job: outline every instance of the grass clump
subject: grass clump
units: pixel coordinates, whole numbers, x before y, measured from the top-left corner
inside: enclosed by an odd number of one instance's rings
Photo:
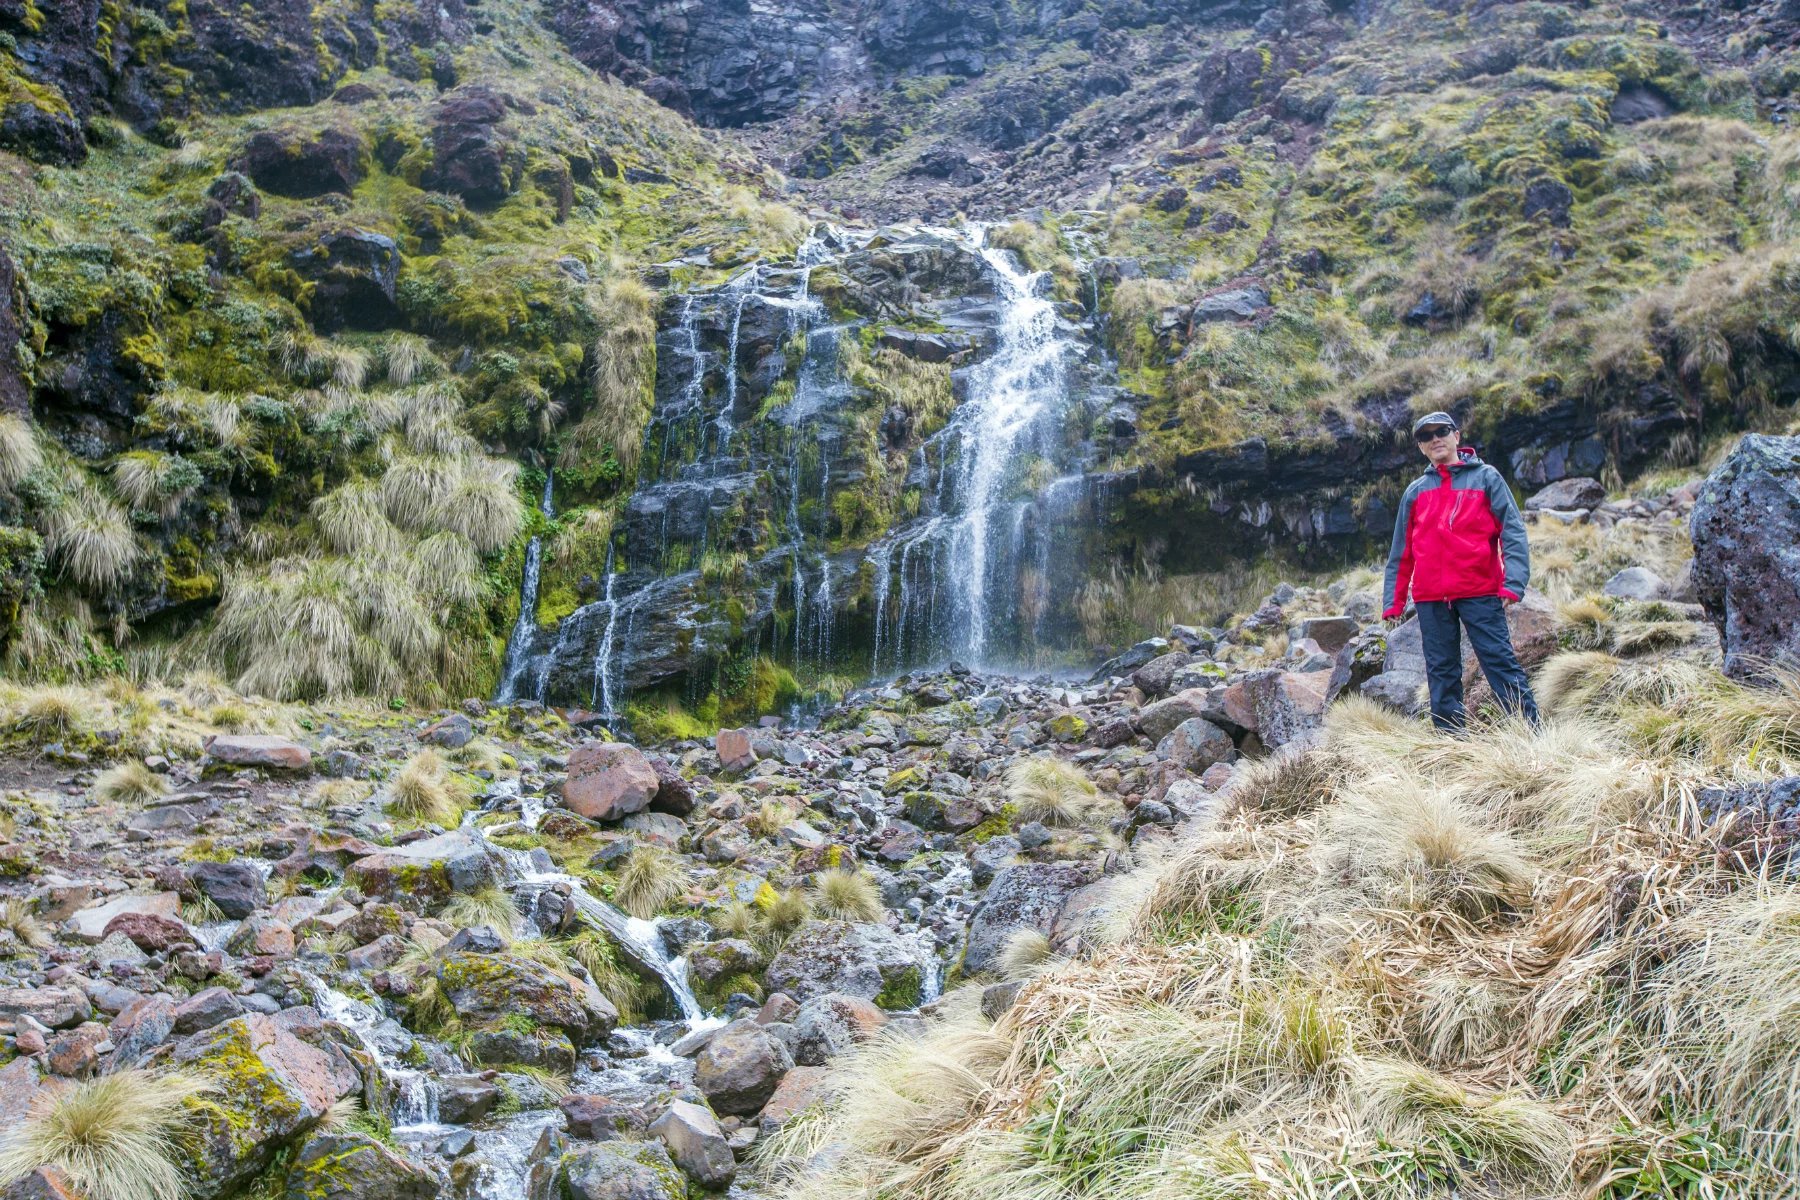
[[[138,761],[128,761],[106,769],[97,776],[89,794],[95,801],[107,803],[141,804],[160,797],[169,791],[168,780]]]
[[[587,929],[567,940],[565,950],[569,958],[583,968],[599,991],[612,1003],[624,1025],[641,1025],[662,998],[661,986],[645,980],[634,971],[620,962],[618,953],[608,938],[597,930]]]
[[[82,692],[71,687],[49,687],[30,690],[11,708],[10,723],[13,729],[37,744],[59,741],[82,740],[90,730],[92,707]]]
[[[811,907],[820,917],[865,922],[879,920],[884,912],[879,883],[868,872],[841,870],[822,871],[812,879]]]
[[[435,824],[450,830],[460,823],[464,810],[463,788],[451,775],[443,757],[436,750],[426,749],[417,753],[402,766],[389,785],[387,811],[401,819]]]
[[[1078,767],[1049,755],[1038,755],[1017,760],[1006,772],[1004,784],[1006,801],[1014,805],[1022,822],[1038,821],[1048,825],[1068,827],[1103,824],[1115,805],[1099,795],[1094,785]]]
[[[625,858],[614,877],[614,900],[620,908],[632,916],[647,919],[654,917],[684,895],[692,879],[691,868],[682,856],[664,847],[640,842]]]
[[[53,944],[48,926],[36,915],[28,901],[14,898],[0,902],[0,929],[9,934],[20,945],[29,949],[41,949]]]
[[[519,922],[519,914],[510,895],[498,887],[486,885],[471,893],[460,893],[452,897],[439,915],[443,920],[457,927],[489,926],[503,937],[512,938]]]
[[[0,1185],[10,1184],[42,1166],[60,1170],[86,1200],[179,1200],[188,1192],[181,1166],[188,1160],[177,1140],[190,1119],[189,1101],[211,1089],[209,1082],[189,1074],[128,1069],[61,1089],[46,1089],[35,1096],[22,1121],[0,1140]]]

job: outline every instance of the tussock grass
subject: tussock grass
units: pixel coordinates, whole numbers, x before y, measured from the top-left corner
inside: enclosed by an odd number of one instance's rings
[[[42,465],[43,459],[31,423],[23,418],[7,413],[0,413],[0,491],[10,491]]]
[[[464,811],[464,788],[451,776],[446,762],[436,750],[426,749],[418,752],[403,765],[388,786],[387,811],[402,819],[432,823],[451,830],[460,822]]]
[[[620,961],[617,951],[605,935],[593,929],[587,929],[567,940],[565,947],[568,957],[583,968],[599,991],[612,1003],[624,1025],[640,1025],[662,997],[661,986],[646,980]]]
[[[9,709],[10,726],[39,744],[84,736],[91,726],[93,707],[83,692],[71,687],[47,687],[33,690],[22,695]]]
[[[516,933],[520,917],[511,895],[494,885],[486,885],[471,893],[460,893],[452,897],[439,915],[441,919],[456,927],[489,926],[504,938],[512,938]]]
[[[757,1150],[758,1169],[777,1197],[1028,1200],[1114,1194],[1135,1199],[1471,1196],[1788,1195],[1800,1163],[1800,887],[1771,873],[1793,836],[1732,817],[1708,822],[1693,801],[1702,785],[1792,772],[1797,688],[1747,689],[1683,658],[1627,659],[1585,650],[1551,659],[1538,682],[1555,715],[1542,731],[1504,722],[1455,740],[1359,701],[1333,707],[1321,747],[1240,770],[1223,811],[1108,884],[1081,945],[1068,959],[1032,962],[1012,1007],[992,1022],[980,1015],[978,985],[950,992],[921,1036],[880,1038],[833,1062],[820,1098]],[[1044,945],[1029,937],[1017,954],[1037,961]]]
[[[1009,980],[1028,977],[1055,959],[1050,939],[1036,928],[1025,927],[1014,931],[1006,940],[999,958],[999,966],[1002,977]]]
[[[798,814],[793,804],[783,798],[775,797],[764,800],[755,811],[745,818],[745,824],[751,833],[760,838],[773,839],[778,836],[782,829],[795,820]]]
[[[179,1200],[188,1192],[181,1167],[187,1158],[176,1142],[190,1115],[188,1102],[210,1089],[208,1081],[188,1074],[127,1069],[64,1089],[45,1089],[34,1098],[23,1120],[0,1139],[0,1186],[14,1181],[41,1167],[54,1167],[63,1172],[81,1195],[91,1200]]]
[[[137,761],[127,761],[104,770],[96,778],[90,793],[94,800],[107,803],[142,804],[169,792],[168,780]]]
[[[819,873],[811,879],[812,893],[811,906],[816,913],[826,918],[856,921],[878,921],[884,912],[879,883],[868,871],[832,870]]]
[[[55,505],[44,516],[45,548],[59,571],[78,586],[91,593],[102,593],[122,583],[138,560],[139,549],[126,511],[83,474],[70,475]]]
[[[634,471],[642,449],[643,431],[653,406],[656,363],[655,345],[657,293],[632,275],[616,268],[602,286],[589,294],[598,333],[591,357],[594,364],[592,403],[588,414],[568,432],[558,458],[559,465],[573,470],[610,452],[626,473]]]
[[[686,859],[667,848],[647,843],[639,843],[619,867],[614,880],[614,900],[621,909],[633,916],[646,919],[654,917],[685,893],[691,881],[691,870]]]
[[[53,944],[48,926],[35,915],[29,902],[14,897],[0,903],[0,930],[6,931],[22,946],[32,949],[41,949]]]
[[[1039,821],[1047,825],[1069,827],[1103,824],[1117,807],[1110,799],[1100,796],[1095,786],[1077,766],[1049,755],[1037,755],[1019,760],[1008,768],[1004,778],[1004,790],[1007,801],[1015,806],[1021,821]]]

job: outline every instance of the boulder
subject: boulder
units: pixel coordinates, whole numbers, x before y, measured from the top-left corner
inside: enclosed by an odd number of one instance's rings
[[[680,1099],[672,1101],[668,1110],[650,1125],[649,1131],[661,1139],[676,1165],[696,1183],[709,1190],[721,1189],[729,1185],[736,1176],[735,1158],[717,1119],[707,1108]]]
[[[485,1118],[501,1100],[501,1092],[498,1086],[477,1076],[447,1076],[439,1079],[438,1119],[445,1123],[461,1125],[474,1124]]]
[[[490,206],[503,201],[516,187],[518,171],[510,143],[499,127],[507,115],[507,98],[485,85],[466,86],[444,97],[437,109],[432,137],[434,157],[421,182],[427,189],[459,195],[473,207]]]
[[[1270,295],[1262,286],[1251,286],[1220,291],[1202,298],[1194,305],[1192,319],[1195,324],[1223,321],[1236,321],[1252,319],[1261,310],[1270,306]]]
[[[686,1182],[661,1141],[650,1142],[605,1141],[592,1146],[584,1146],[565,1155],[558,1169],[561,1185],[560,1195],[570,1200],[686,1200],[688,1193]]]
[[[123,895],[78,911],[71,920],[71,928],[74,935],[82,941],[96,943],[103,939],[112,921],[123,913],[137,913],[174,919],[179,917],[181,903],[179,894],[173,891],[152,894],[134,893]]]
[[[494,868],[484,849],[469,834],[454,831],[388,849],[353,861],[345,871],[345,882],[357,887],[368,897],[385,899],[398,906],[419,912],[457,892],[472,892],[493,878]]]
[[[535,1025],[561,1029],[577,1042],[604,1040],[618,1024],[618,1012],[596,989],[577,987],[574,982],[540,963],[510,954],[450,953],[439,962],[435,978],[464,1021],[473,1024],[497,1022],[509,1016],[524,1016]]]
[[[200,1195],[217,1196],[247,1182],[264,1171],[291,1137],[319,1122],[338,1099],[361,1087],[358,1075],[348,1058],[334,1046],[323,1049],[306,1043],[273,1017],[249,1013],[201,1031],[176,1044],[166,1064],[191,1069],[209,1077],[216,1087],[207,1104],[194,1107],[192,1128],[182,1141],[189,1155],[187,1173]]]
[[[888,1023],[889,1017],[878,1006],[859,997],[830,994],[813,999],[802,1005],[792,1019],[793,1033],[790,1039],[790,1046],[797,1064],[812,1066],[821,1065],[872,1036]]]
[[[1185,721],[1204,717],[1207,711],[1206,692],[1198,688],[1191,688],[1179,692],[1142,710],[1138,717],[1138,727],[1148,737],[1159,742]]]
[[[1193,662],[1194,656],[1184,651],[1175,651],[1158,656],[1131,674],[1132,683],[1148,698],[1159,698],[1170,692],[1171,682],[1177,671]]]
[[[315,326],[322,332],[388,329],[401,318],[396,291],[402,256],[398,243],[388,235],[360,228],[340,228],[324,232],[310,244],[290,252],[289,261],[298,275],[312,285],[305,303]]]
[[[693,981],[701,991],[712,992],[720,985],[737,976],[755,973],[763,968],[766,960],[760,951],[749,941],[736,938],[726,938],[693,947],[688,953],[688,966]]]
[[[178,1003],[171,1013],[171,1035],[182,1037],[208,1029],[243,1014],[244,1008],[235,995],[222,987],[209,987]]]
[[[1244,692],[1255,710],[1255,727],[1265,747],[1276,748],[1314,736],[1322,724],[1332,672],[1328,669],[1310,672],[1289,672],[1271,669],[1251,673],[1242,681]]]
[[[136,912],[122,912],[108,922],[102,934],[103,938],[117,934],[125,937],[140,949],[148,953],[163,952],[178,944],[194,944],[196,939],[192,931],[181,920],[157,914]]]
[[[724,771],[739,772],[746,770],[757,762],[757,755],[751,744],[750,733],[746,728],[720,729],[715,738],[715,748]]]
[[[789,938],[763,976],[767,990],[784,992],[800,1002],[835,992],[870,1000],[887,1009],[910,1009],[919,1003],[923,981],[922,967],[914,947],[882,924],[830,920],[808,920]]]
[[[231,163],[234,169],[250,177],[261,190],[288,197],[309,198],[332,192],[349,194],[367,173],[369,162],[367,146],[355,129],[332,127],[313,132],[291,126],[254,133]]]
[[[1300,638],[1313,640],[1324,653],[1334,655],[1361,631],[1361,624],[1353,617],[1341,615],[1306,619],[1299,623],[1298,630]]]
[[[1157,752],[1159,756],[1190,772],[1202,772],[1214,763],[1228,759],[1235,754],[1235,746],[1229,734],[1204,718],[1196,717],[1183,722],[1158,743]]]
[[[562,794],[567,807],[581,816],[596,820],[614,820],[645,809],[660,790],[662,782],[648,758],[635,747],[622,743],[609,743],[580,745],[570,754]]]
[[[271,735],[252,735],[223,734],[210,737],[205,741],[205,751],[211,759],[231,765],[295,771],[310,771],[312,758],[310,749],[288,739]]]
[[[1602,586],[1602,595],[1629,600],[1648,601],[1662,598],[1668,588],[1665,581],[1653,571],[1642,566],[1632,566],[1619,571]]]
[[[691,786],[675,767],[659,756],[651,756],[649,761],[659,780],[659,785],[649,807],[656,812],[684,819],[691,815],[697,806],[697,801]]]
[[[992,971],[1008,939],[1017,929],[1032,928],[1049,935],[1059,912],[1070,895],[1094,880],[1094,866],[1086,863],[1029,863],[1000,867],[971,921],[962,967],[965,977]]]
[[[244,862],[200,862],[188,869],[187,875],[191,884],[214,904],[227,919],[244,920],[257,911],[266,902],[266,889],[262,874],[254,867]]]
[[[1800,667],[1800,438],[1752,434],[1747,436],[1703,484],[1692,513],[1690,529],[1695,551],[1693,577],[1699,600],[1721,634],[1726,674],[1739,679],[1763,678],[1771,666]]]
[[[89,1019],[93,1010],[87,996],[80,988],[56,986],[0,988],[0,1020],[15,1021],[22,1017],[29,1018],[50,1029],[73,1027]]]
[[[442,1186],[428,1171],[366,1134],[346,1131],[318,1133],[309,1138],[288,1169],[283,1200],[437,1200]]]
[[[640,1108],[603,1095],[578,1093],[564,1096],[556,1103],[563,1116],[570,1137],[600,1141],[638,1136],[648,1131],[645,1116]]]
[[[763,1106],[759,1115],[762,1130],[766,1133],[777,1128],[790,1117],[811,1105],[825,1090],[829,1073],[826,1067],[796,1066],[783,1077],[772,1096]]]
[[[756,1113],[773,1094],[782,1076],[795,1065],[784,1041],[750,1018],[732,1022],[714,1034],[696,1059],[695,1082],[716,1111],[730,1115],[747,1116]]]
[[[453,713],[419,730],[416,736],[419,741],[449,749],[459,749],[473,739],[475,732],[473,724],[467,714]]]
[[[1606,489],[1595,479],[1582,476],[1573,476],[1559,480],[1540,489],[1525,501],[1525,510],[1592,511],[1606,500]]]

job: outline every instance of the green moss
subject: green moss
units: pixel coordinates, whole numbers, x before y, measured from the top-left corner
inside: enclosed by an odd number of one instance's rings
[[[886,978],[882,989],[875,999],[875,1003],[884,1010],[897,1011],[918,1008],[922,995],[922,978],[920,967],[910,966]]]

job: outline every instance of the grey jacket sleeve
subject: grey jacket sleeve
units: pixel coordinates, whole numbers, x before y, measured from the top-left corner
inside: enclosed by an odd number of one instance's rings
[[[1504,571],[1503,589],[1515,599],[1523,599],[1530,577],[1529,544],[1522,516],[1510,488],[1497,469],[1489,466],[1485,486],[1491,511],[1500,525],[1500,547]]]
[[[1382,602],[1384,618],[1399,616],[1405,609],[1413,571],[1413,556],[1409,528],[1414,504],[1419,488],[1416,483],[1405,490],[1399,507],[1386,567]]]

